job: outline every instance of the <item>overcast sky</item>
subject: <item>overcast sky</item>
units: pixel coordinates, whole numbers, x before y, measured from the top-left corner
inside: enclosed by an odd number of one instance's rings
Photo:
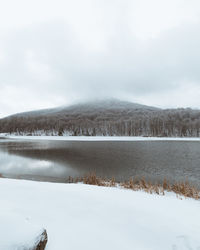
[[[0,117],[23,111],[53,107],[98,98],[115,98],[160,107],[191,107],[200,108],[200,0],[194,0],[72,0],[6,0],[0,2]]]

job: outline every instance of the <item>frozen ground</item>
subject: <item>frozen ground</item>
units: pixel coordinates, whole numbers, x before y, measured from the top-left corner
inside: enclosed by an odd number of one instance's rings
[[[0,134],[1,137],[4,137],[12,139],[19,139],[44,140],[55,140],[74,141],[200,141],[200,137],[182,137],[184,138],[176,137],[141,137],[121,136],[20,136],[10,135]]]
[[[16,228],[16,223],[21,235],[28,236],[23,224],[25,220],[31,225],[36,225],[40,228],[46,228],[49,238],[47,250],[64,250],[68,249],[75,250],[105,250],[103,249],[126,250],[196,250],[200,250],[200,202],[192,199],[177,199],[175,195],[171,194],[164,196],[152,195],[142,192],[137,192],[116,188],[100,187],[81,184],[69,184],[47,183],[28,181],[4,179],[0,178],[0,244],[7,239],[8,241],[12,240],[10,235],[7,231],[3,229],[7,222],[11,221]],[[0,247],[1,250],[6,250],[8,249]]]
[[[43,232],[43,231],[42,227],[33,223],[29,221],[29,218],[27,218],[23,215],[19,215],[19,213],[14,213],[8,208],[0,211],[0,250],[20,250],[29,249],[29,248],[37,245],[40,240],[40,238],[39,238]]]

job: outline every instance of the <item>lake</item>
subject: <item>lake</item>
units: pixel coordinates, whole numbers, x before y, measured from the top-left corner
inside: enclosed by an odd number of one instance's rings
[[[57,140],[8,139],[0,138],[0,174],[6,177],[28,179],[43,181],[63,182],[67,182],[69,176],[74,177],[80,177],[86,174],[95,172],[99,176],[109,178],[114,177],[117,181],[126,180],[132,177],[143,177],[154,182],[160,182],[165,178],[172,182],[175,181],[187,180],[194,185],[200,186],[200,141],[192,141],[160,140],[154,141],[148,140],[134,141],[128,140],[116,141],[111,139],[106,141],[71,141]]]

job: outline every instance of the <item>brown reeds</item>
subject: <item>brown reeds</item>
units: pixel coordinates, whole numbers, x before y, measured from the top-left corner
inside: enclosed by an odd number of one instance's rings
[[[178,195],[177,196],[181,197],[182,196],[196,199],[200,199],[200,190],[186,182],[177,182],[172,184],[168,181],[165,179],[160,183],[154,183],[146,181],[145,178],[135,179],[130,179],[129,181],[117,182],[116,182],[115,178],[110,179],[108,180],[104,178],[98,177],[97,177],[95,173],[92,173],[80,178],[75,178],[69,177],[68,182],[71,183],[76,183],[80,182],[85,184],[110,187],[115,187],[119,186],[120,187],[137,191],[141,190],[151,194],[165,195],[165,192],[173,192]]]

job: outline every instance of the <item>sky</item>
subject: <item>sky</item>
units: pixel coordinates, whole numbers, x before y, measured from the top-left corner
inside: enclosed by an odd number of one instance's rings
[[[72,0],[8,0],[0,2],[0,118],[12,114],[25,111],[73,104],[77,102],[99,99],[115,98],[163,108],[170,108],[185,107],[200,108],[200,0],[194,0]]]

